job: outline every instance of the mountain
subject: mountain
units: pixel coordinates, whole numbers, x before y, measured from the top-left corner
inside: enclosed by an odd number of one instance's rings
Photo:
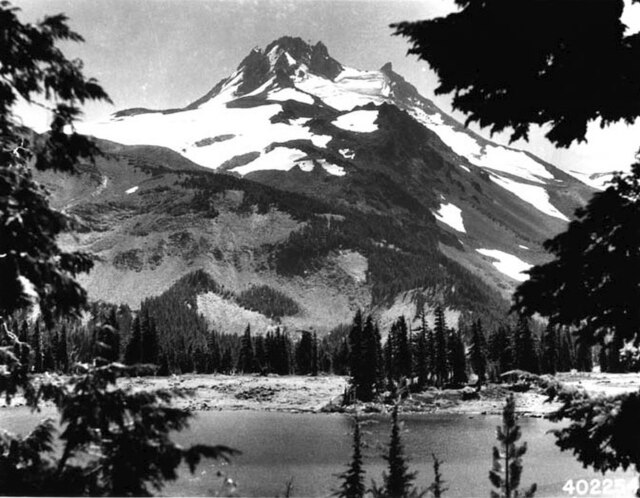
[[[83,175],[71,178],[45,177],[57,206],[79,217],[83,231],[62,241],[70,247],[88,250],[96,255],[96,268],[82,280],[93,298],[139,306],[141,300],[162,293],[183,276],[202,268],[224,291],[199,294],[196,305],[216,327],[239,331],[249,322],[260,328],[279,322],[293,329],[313,327],[322,332],[348,320],[359,306],[376,312],[384,323],[402,313],[413,317],[419,307],[445,303],[452,318],[476,313],[493,319],[505,313],[514,287],[526,277],[521,271],[546,259],[540,242],[564,229],[575,208],[585,203],[594,189],[529,153],[497,145],[466,129],[423,96],[387,64],[375,72],[349,68],[332,58],[323,43],[312,45],[298,38],[284,37],[249,53],[233,74],[216,84],[208,93],[182,109],[155,110],[136,108],[115,112],[108,121],[82,124],[81,131],[97,137],[106,155],[94,165],[82,165]],[[284,300],[294,302],[285,315],[273,313],[272,304]]]

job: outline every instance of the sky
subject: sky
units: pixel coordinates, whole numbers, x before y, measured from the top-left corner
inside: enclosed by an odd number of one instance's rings
[[[323,41],[333,57],[345,65],[363,69],[377,69],[390,61],[395,71],[417,87],[421,94],[431,99],[445,111],[464,122],[464,115],[452,111],[449,96],[434,96],[437,79],[426,63],[406,54],[409,45],[404,39],[392,36],[390,23],[408,20],[419,20],[445,15],[456,10],[452,0],[101,0],[18,0],[22,20],[33,22],[48,14],[63,12],[69,17],[71,27],[85,38],[85,44],[64,44],[65,55],[83,60],[85,75],[97,78],[114,101],[114,105],[87,105],[85,109],[85,120],[101,120],[117,110],[133,107],[145,107],[159,109],[185,106],[204,94],[220,80],[232,73],[253,47],[263,48],[275,39],[285,35],[298,36],[313,43]],[[587,135],[588,143],[560,150],[547,141],[542,130],[534,130],[528,143],[521,141],[511,145],[530,150],[544,159],[565,169],[588,173],[600,171],[627,170],[640,146],[640,121],[633,126],[615,125],[602,130],[594,122]],[[640,30],[640,4],[626,7],[623,19],[632,31]],[[508,144],[508,134],[490,137],[500,143]],[[36,118],[21,109],[27,125]],[[488,132],[472,127],[488,139]]]

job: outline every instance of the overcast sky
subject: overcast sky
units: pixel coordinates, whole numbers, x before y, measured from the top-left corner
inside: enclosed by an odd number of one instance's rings
[[[395,71],[402,75],[447,112],[451,112],[449,98],[433,96],[436,80],[426,64],[406,55],[408,45],[405,40],[391,36],[390,23],[406,20],[417,20],[446,14],[454,9],[452,0],[102,0],[19,0],[23,20],[34,21],[46,14],[63,12],[69,16],[71,27],[84,36],[86,43],[65,45],[67,56],[81,58],[85,64],[85,74],[98,78],[114,102],[114,106],[98,105],[85,108],[87,120],[103,119],[116,110],[131,107],[167,108],[184,106],[204,94],[221,79],[229,75],[253,47],[263,47],[282,35],[299,36],[311,42],[324,41],[332,56],[344,64],[361,69],[377,69],[387,62],[392,62]],[[594,124],[588,135],[588,144],[560,151],[545,140],[540,132],[534,133],[530,144],[516,143],[517,147],[525,147],[561,167],[585,172],[627,169],[640,145],[640,123],[632,127],[617,125],[602,131]],[[640,4],[625,10],[625,22],[635,30],[640,29]],[[502,136],[492,139],[506,143]]]

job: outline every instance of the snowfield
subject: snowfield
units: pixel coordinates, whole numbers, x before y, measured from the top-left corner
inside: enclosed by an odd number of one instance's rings
[[[378,126],[375,122],[378,118],[378,110],[358,110],[340,116],[331,123],[339,128],[349,131],[353,131],[361,133],[370,133],[378,130]]]
[[[292,88],[285,88],[280,90],[269,93],[267,97],[269,100],[282,101],[292,100],[300,102],[305,104],[314,105],[314,99],[309,95]]]
[[[439,210],[434,214],[437,219],[459,232],[466,233],[462,217],[462,210],[450,202],[446,204],[441,204]]]
[[[550,216],[558,218],[564,221],[570,221],[567,217],[553,206],[550,201],[548,192],[542,187],[520,183],[497,175],[490,175],[492,181],[501,187],[511,192],[524,201],[530,204],[540,211]]]
[[[138,186],[135,186],[130,188],[125,191],[126,194],[132,194],[136,192],[139,188]]]
[[[505,252],[493,249],[476,249],[477,252],[483,255],[496,260],[498,260],[492,263],[500,272],[520,282],[526,281],[529,277],[528,275],[522,273],[533,266],[512,255]]]
[[[336,77],[334,81],[309,73],[307,68],[303,63],[294,80],[296,87],[305,92],[316,96],[335,109],[343,111],[348,111],[358,106],[362,106],[370,103],[379,104],[390,101],[390,89],[387,77],[379,71],[362,71],[347,67]]]
[[[307,154],[297,149],[282,147],[277,147],[267,153],[263,154],[248,164],[234,168],[230,170],[243,176],[252,172],[264,170],[276,170],[287,171],[296,166],[296,162],[307,157]],[[312,167],[310,168],[302,171],[311,171]]]
[[[283,109],[279,103],[248,108],[226,108],[226,96],[217,96],[196,109],[166,114],[158,113],[145,113],[105,122],[78,124],[81,132],[128,145],[156,145],[170,148],[202,166],[214,169],[236,156],[254,151],[261,152],[273,143],[279,143],[295,140],[309,140],[317,147],[324,148],[333,137],[326,135],[315,135],[299,120],[288,123],[272,123],[271,119]],[[235,135],[232,139],[213,142],[205,146],[194,145],[201,140],[222,135]]]

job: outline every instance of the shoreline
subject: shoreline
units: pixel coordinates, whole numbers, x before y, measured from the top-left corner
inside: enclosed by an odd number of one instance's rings
[[[348,382],[348,377],[331,375],[309,376],[187,374],[167,377],[140,377],[121,380],[122,385],[138,390],[165,388],[176,388],[188,390],[191,395],[175,401],[176,406],[189,409],[195,412],[212,411],[237,411],[241,410],[312,414],[333,413],[353,413],[355,408],[341,406],[341,399]],[[506,396],[512,392],[515,396],[518,416],[541,418],[557,409],[560,404],[547,402],[547,396],[538,388],[534,386],[523,392],[515,392],[504,384],[486,384],[477,394],[474,388],[442,389],[429,388],[419,393],[413,393],[404,400],[400,408],[401,413],[480,416],[501,414]],[[555,379],[568,387],[582,388],[592,395],[615,395],[640,389],[640,374],[610,374],[575,372],[556,374]],[[357,408],[361,414],[383,414],[390,412],[390,406],[382,403],[360,403]],[[23,405],[23,401],[17,398],[11,406],[2,405],[6,409]]]

